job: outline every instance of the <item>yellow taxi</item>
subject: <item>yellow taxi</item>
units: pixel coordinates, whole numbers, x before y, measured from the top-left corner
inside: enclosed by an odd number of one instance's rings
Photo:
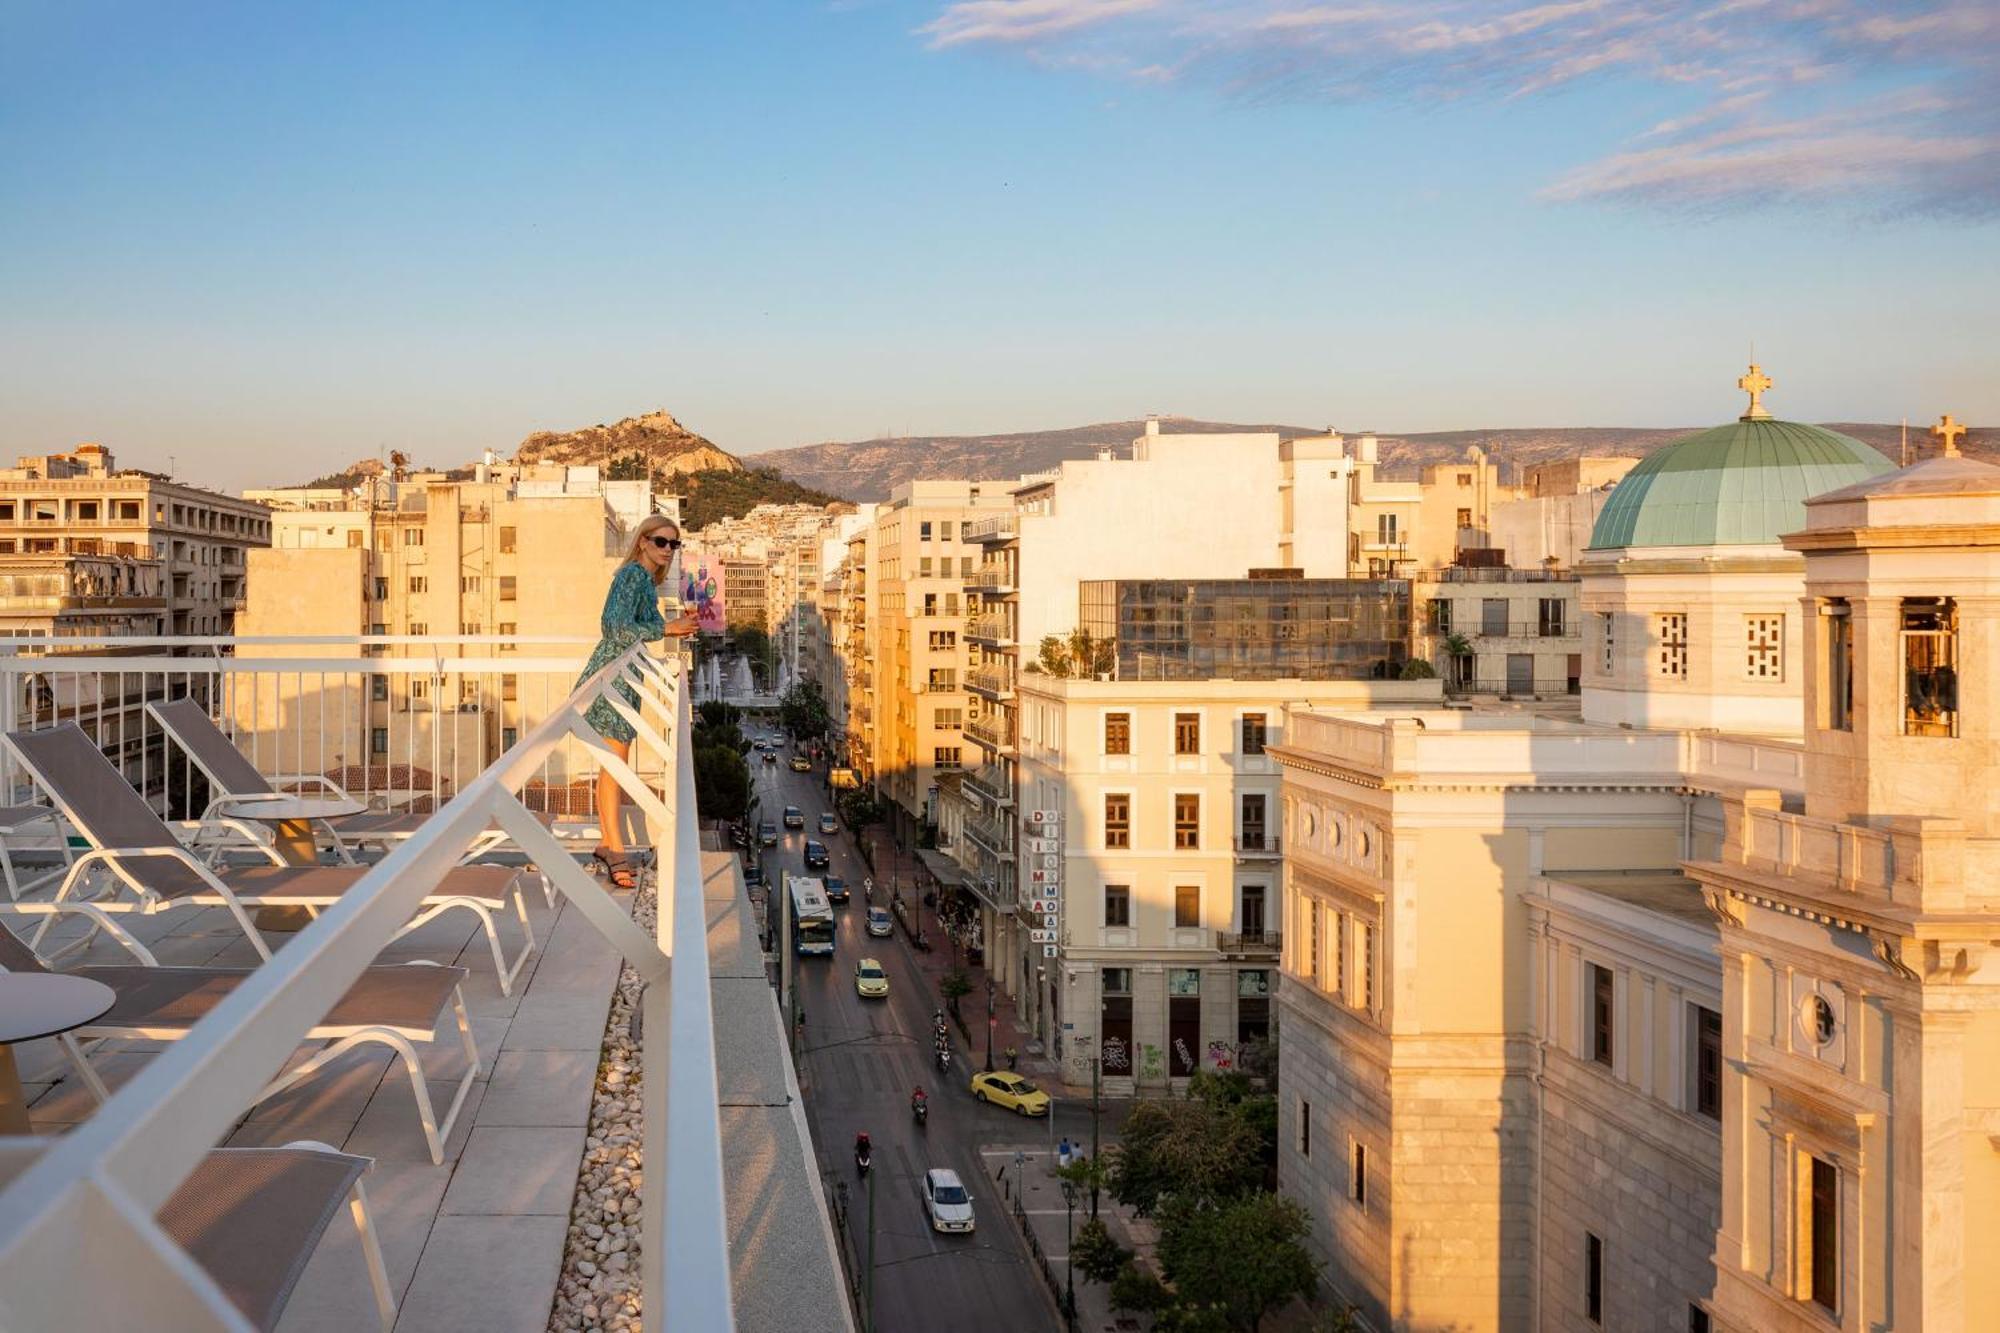
[[[880,962],[872,958],[862,958],[857,965],[855,973],[855,984],[858,995],[864,998],[887,998],[889,994],[889,981]]]
[[[1040,1116],[1049,1113],[1051,1099],[1032,1082],[1012,1072],[1000,1071],[976,1073],[969,1083],[975,1100],[1009,1108],[1024,1116]]]

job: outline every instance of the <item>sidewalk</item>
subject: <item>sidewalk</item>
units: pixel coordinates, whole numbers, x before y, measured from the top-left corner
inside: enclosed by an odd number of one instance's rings
[[[1079,1198],[1073,1210],[1066,1205],[1060,1181],[1054,1174],[1052,1157],[1044,1144],[988,1147],[981,1150],[990,1198],[1028,1236],[1031,1248],[1045,1259],[1053,1288],[1060,1293],[1069,1279],[1068,1241],[1091,1215],[1088,1195]],[[1144,1327],[1144,1317],[1112,1311],[1108,1285],[1091,1281],[1075,1274],[1076,1328],[1084,1333],[1124,1333]],[[1114,1241],[1149,1260],[1157,1240],[1157,1227],[1104,1193],[1100,1196],[1099,1215]]]
[[[984,1069],[986,1061],[986,1035],[981,1029],[985,1015],[987,972],[984,966],[965,962],[964,951],[953,946],[935,909],[923,905],[924,894],[935,890],[935,881],[913,852],[897,848],[887,830],[873,825],[857,835],[857,845],[866,845],[875,883],[875,906],[891,907],[892,895],[900,893],[904,911],[898,915],[900,929],[911,939],[920,926],[931,944],[929,952],[911,951],[932,996],[938,996],[941,979],[956,966],[962,967],[973,988],[958,1003],[965,1023],[968,1069]],[[1003,1052],[1011,1045],[1019,1051],[1015,1070],[1052,1089],[1060,1084],[1060,1069],[1052,1059],[1026,1051],[1032,1033],[1021,1024],[1015,1000],[996,982],[993,994],[993,1068],[1007,1069]]]

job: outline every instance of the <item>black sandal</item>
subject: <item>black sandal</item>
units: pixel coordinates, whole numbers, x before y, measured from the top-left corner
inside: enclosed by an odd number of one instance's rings
[[[590,858],[601,867],[608,882],[614,887],[621,889],[631,889],[636,887],[636,873],[630,857],[619,855],[615,860],[608,849],[600,846],[592,851]]]

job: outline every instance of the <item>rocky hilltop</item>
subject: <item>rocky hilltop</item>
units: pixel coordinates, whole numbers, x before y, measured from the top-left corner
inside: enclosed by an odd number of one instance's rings
[[[1088,458],[1105,447],[1125,454],[1132,440],[1145,431],[1144,420],[1128,420],[1050,431],[968,436],[930,436],[823,443],[748,456],[747,466],[771,469],[808,486],[853,500],[884,500],[896,484],[918,477],[946,479],[1007,479],[1052,468],[1064,460]],[[1463,460],[1469,447],[1478,446],[1502,466],[1503,481],[1514,482],[1520,468],[1564,457],[1642,456],[1703,426],[1660,428],[1576,427],[1482,429],[1423,433],[1377,432],[1384,476],[1414,478],[1425,465]],[[1325,426],[1222,423],[1163,416],[1163,433],[1275,432],[1288,438],[1324,432]],[[1876,423],[1826,423],[1898,460],[1900,427]],[[1970,456],[2000,455],[2000,428],[1970,430],[1960,446]],[[1922,427],[1910,428],[1913,457],[1935,448]]]
[[[574,465],[606,465],[615,460],[642,456],[651,470],[661,474],[741,470],[743,463],[705,438],[688,430],[664,409],[633,417],[566,432],[537,432],[525,438],[515,452],[516,460],[523,463],[547,462]]]

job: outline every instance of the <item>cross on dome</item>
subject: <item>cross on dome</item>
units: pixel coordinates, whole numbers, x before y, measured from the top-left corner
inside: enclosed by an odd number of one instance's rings
[[[1737,381],[1737,387],[1747,392],[1750,397],[1749,409],[1742,415],[1741,420],[1753,420],[1770,419],[1770,413],[1761,405],[1761,395],[1773,386],[1771,378],[1763,374],[1759,365],[1753,361],[1749,366],[1748,373]]]
[[[1967,428],[1947,413],[1942,416],[1937,424],[1930,428],[1930,434],[1941,441],[1943,457],[1959,457],[1958,440],[1967,432]]]

